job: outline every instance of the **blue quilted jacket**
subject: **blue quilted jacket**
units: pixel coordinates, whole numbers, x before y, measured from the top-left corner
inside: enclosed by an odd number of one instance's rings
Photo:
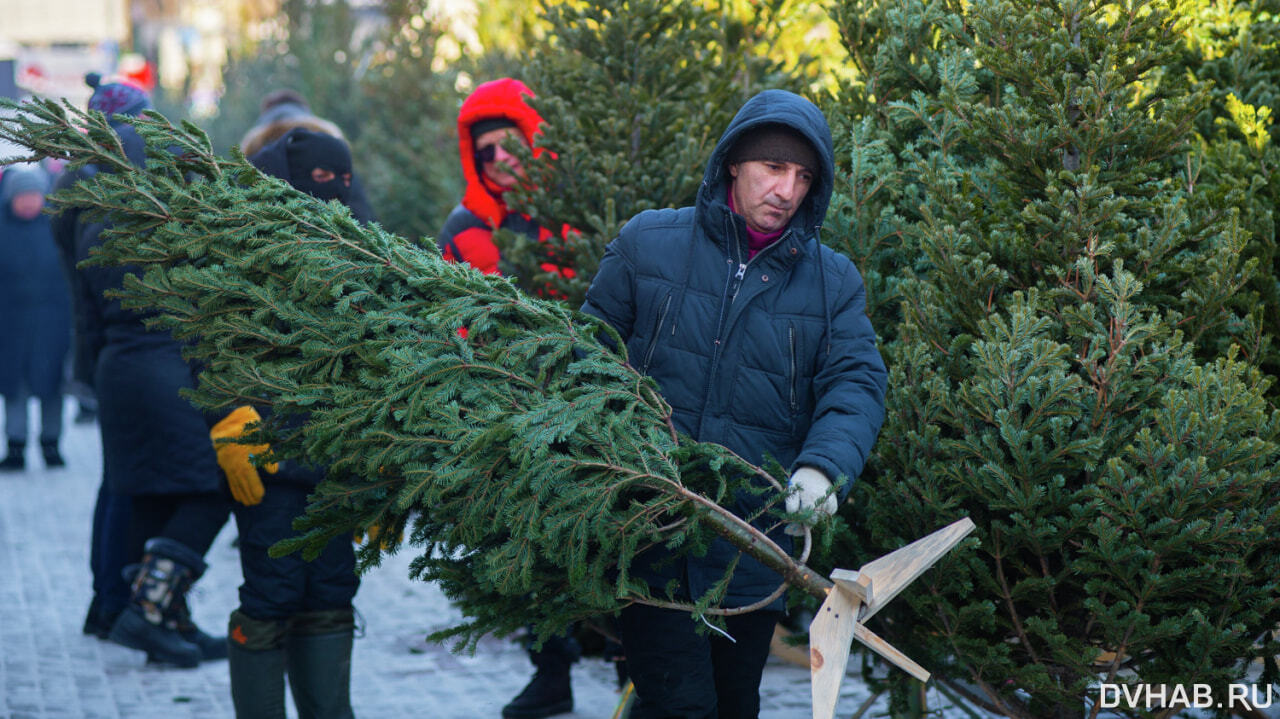
[[[677,429],[700,441],[719,443],[752,463],[761,464],[768,455],[790,470],[805,464],[819,469],[837,485],[842,500],[862,470],[883,422],[886,373],[865,308],[865,287],[851,260],[821,244],[818,235],[833,188],[833,151],[830,131],[820,111],[809,101],[786,91],[768,90],[748,100],[725,131],[708,162],[695,207],[642,212],[625,225],[608,247],[582,309],[609,322],[623,337],[631,365],[655,379],[672,408]],[[823,163],[819,175],[782,237],[749,259],[745,221],[727,207],[727,153],[744,131],[766,123],[783,123],[799,131],[818,149]],[[644,576],[658,589],[674,578],[684,596],[696,598],[717,581],[739,550],[718,539],[705,555],[670,563],[659,549]],[[780,585],[781,577],[751,558],[743,557],[732,579],[724,606],[742,606],[763,598]],[[761,498],[740,497],[733,509],[743,517],[753,513]],[[776,530],[770,536],[787,550],[791,539]],[[777,521],[764,516],[755,522],[762,527]]]

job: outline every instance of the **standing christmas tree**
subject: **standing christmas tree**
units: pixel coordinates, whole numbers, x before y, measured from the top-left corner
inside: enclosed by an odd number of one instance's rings
[[[847,200],[836,208],[863,232],[827,236],[863,261],[869,285],[901,301],[878,310],[899,320],[883,350],[891,369],[886,423],[876,457],[845,510],[858,535],[836,540],[835,552],[878,551],[956,512],[974,516],[983,548],[925,578],[905,605],[887,613],[880,631],[932,667],[946,667],[947,685],[994,713],[1031,719],[1099,715],[1099,683],[1211,684],[1222,698],[1255,657],[1276,655],[1268,634],[1280,620],[1280,527],[1277,420],[1265,397],[1270,383],[1232,345],[1253,346],[1250,238],[1232,207],[1201,202],[1200,153],[1191,130],[1206,94],[1167,67],[1180,50],[1186,21],[1177,2],[847,2],[836,13],[863,73],[842,104],[852,112]]]
[[[592,0],[581,3],[545,4],[543,11],[548,36],[530,56],[522,78],[537,96],[530,102],[546,121],[537,144],[551,151],[537,161],[525,154],[523,165],[529,173],[529,185],[510,192],[509,202],[547,228],[571,227],[578,231],[541,243],[512,232],[499,232],[494,237],[524,288],[553,286],[571,307],[578,308],[606,246],[625,222],[643,210],[691,205],[702,178],[702,169],[721,131],[748,96],[768,87],[795,87],[782,63],[754,53],[753,44],[782,31],[780,16],[787,8],[741,12],[729,2],[676,2],[672,0]],[[575,268],[573,278],[541,269],[549,253],[557,265]]]

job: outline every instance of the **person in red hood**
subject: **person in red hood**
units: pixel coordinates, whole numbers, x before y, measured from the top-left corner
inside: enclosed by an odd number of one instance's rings
[[[542,150],[532,145],[543,119],[525,101],[534,94],[521,82],[509,77],[482,83],[462,103],[457,122],[462,170],[467,184],[461,203],[451,211],[436,239],[444,260],[466,263],[486,274],[500,274],[501,253],[491,237],[496,229],[503,228],[546,242],[553,233],[536,225],[528,216],[510,211],[503,195],[523,181],[525,175],[519,158],[506,149],[515,141],[533,149],[535,158]],[[549,638],[537,651],[529,647],[529,656],[537,671],[526,687],[502,709],[503,719],[537,719],[573,711],[570,666],[580,655],[580,647],[571,634]],[[572,270],[544,263],[543,269],[557,271],[571,277]]]
[[[528,215],[509,211],[504,195],[524,180],[524,172],[520,159],[509,151],[510,143],[517,142],[531,148],[535,157],[541,156],[542,148],[534,147],[534,138],[543,119],[525,101],[533,92],[519,80],[504,78],[480,84],[462,104],[457,121],[461,164],[466,186],[462,200],[451,212],[437,236],[437,243],[445,260],[466,263],[486,274],[500,274],[501,253],[492,238],[494,230],[501,228],[521,233],[544,242],[552,237],[551,231],[536,225]],[[547,263],[541,267],[572,278],[572,269]]]

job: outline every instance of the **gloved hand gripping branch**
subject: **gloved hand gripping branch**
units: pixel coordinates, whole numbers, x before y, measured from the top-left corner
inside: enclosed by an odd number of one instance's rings
[[[832,483],[820,470],[807,466],[801,466],[794,471],[788,482],[788,494],[785,499],[785,508],[788,513],[810,512],[811,521],[807,522],[809,527],[822,520],[835,514],[838,507],[836,495],[831,491]],[[784,531],[788,534],[799,536],[803,534],[803,526],[793,523],[788,525]]]
[[[265,491],[258,469],[253,463],[253,456],[267,453],[271,447],[267,444],[245,444],[237,441],[246,434],[248,425],[261,423],[261,416],[250,406],[240,406],[216,423],[210,431],[210,436],[213,441],[218,463],[224,472],[231,492],[236,501],[247,506],[255,505],[261,502]],[[269,474],[278,471],[278,462],[262,466]]]

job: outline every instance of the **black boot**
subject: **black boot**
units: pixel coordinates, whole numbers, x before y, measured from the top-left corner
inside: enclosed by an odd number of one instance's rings
[[[298,712],[298,719],[355,719],[350,702],[350,679],[354,621],[352,609],[310,612],[296,615],[293,619],[285,647],[289,684]]]
[[[65,462],[58,449],[58,440],[55,439],[51,440],[41,440],[41,447],[44,463],[46,468],[60,468],[65,466]]]
[[[285,682],[286,660],[284,646],[287,624],[282,621],[256,620],[238,610],[232,612],[229,624],[228,654],[231,691],[236,719],[285,719]]]
[[[165,538],[154,538],[147,541],[142,562],[134,580],[129,604],[116,620],[109,635],[110,640],[121,645],[146,652],[148,660],[188,668],[197,666],[202,656],[200,647],[186,640],[178,631],[178,613],[175,605],[180,604],[191,585],[203,572],[206,566],[198,554],[181,543]]]
[[[553,637],[545,642],[539,651],[530,650],[530,658],[536,669],[534,676],[519,694],[502,709],[502,718],[507,719],[538,719],[574,711],[570,677],[570,666],[578,657],[577,643],[571,637]]]
[[[10,439],[8,442],[8,449],[6,457],[0,463],[0,471],[21,471],[25,469],[25,441],[14,440]]]
[[[216,637],[207,634],[193,622],[185,595],[177,600],[175,610],[176,626],[179,633],[184,639],[200,648],[202,661],[224,659],[228,657],[227,636],[221,636]]]

